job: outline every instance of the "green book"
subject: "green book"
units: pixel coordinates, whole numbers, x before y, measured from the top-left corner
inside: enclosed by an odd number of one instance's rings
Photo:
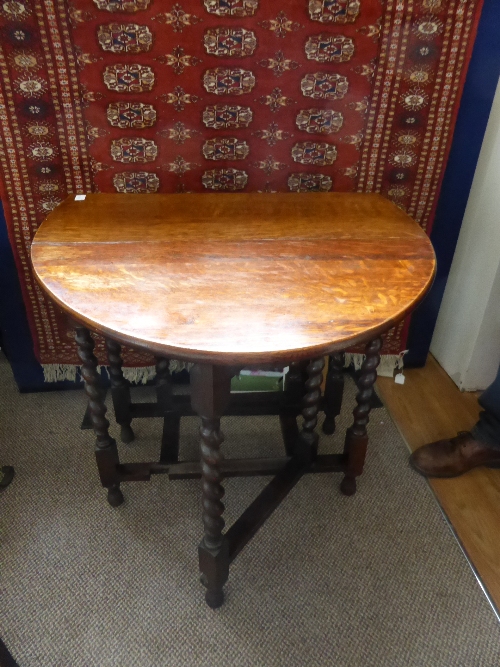
[[[288,371],[288,367],[281,370],[274,371],[242,370],[239,375],[232,378],[231,383],[231,393],[246,392],[272,392],[283,391],[286,372]]]

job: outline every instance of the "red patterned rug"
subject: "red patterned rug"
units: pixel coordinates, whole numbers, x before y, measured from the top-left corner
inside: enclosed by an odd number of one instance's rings
[[[2,72],[0,115],[1,192],[38,357],[49,380],[73,376],[77,358],[72,336],[62,316],[35,284],[29,266],[29,244],[41,220],[69,193],[100,192],[305,191],[381,191],[429,231],[439,191],[482,0],[179,0],[0,0],[0,61]],[[405,347],[407,327],[404,323],[388,334],[384,349],[389,367]],[[127,350],[126,363],[130,366],[149,366],[151,358]]]

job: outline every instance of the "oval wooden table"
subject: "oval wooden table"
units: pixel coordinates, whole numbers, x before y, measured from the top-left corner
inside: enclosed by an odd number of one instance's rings
[[[168,471],[171,477],[201,476],[202,482],[204,536],[199,548],[199,561],[208,605],[221,606],[230,563],[305,472],[343,471],[342,492],[352,494],[365,459],[370,404],[382,341],[380,336],[410,312],[429,290],[435,271],[435,256],[428,237],[410,217],[378,194],[322,194],[210,194],[148,195],[90,194],[81,202],[70,196],[49,215],[36,234],[32,248],[33,267],[39,283],[76,324],[76,337],[96,440],[96,455],[101,481],[112,504],[122,503],[120,482],[147,479],[151,473]],[[111,370],[119,375],[120,343],[151,351],[158,357],[191,361],[191,404],[201,419],[201,467],[186,472],[186,464],[120,464],[115,441],[110,436],[90,330],[105,335],[115,363]],[[220,419],[230,399],[230,379],[242,366],[286,363],[308,359],[305,393],[302,404],[303,426],[284,433],[288,456],[258,469],[248,464],[237,471],[233,461],[222,461]],[[330,355],[332,373],[339,372],[336,355],[354,343],[366,342],[366,356],[361,372],[353,424],[347,431],[344,454],[318,456],[315,431],[325,355]],[[268,486],[227,532],[223,533],[223,475],[277,473]],[[184,466],[184,476],[175,466]]]

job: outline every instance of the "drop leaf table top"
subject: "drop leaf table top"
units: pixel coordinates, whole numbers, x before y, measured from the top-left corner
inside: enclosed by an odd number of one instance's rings
[[[212,363],[250,364],[316,357],[374,337],[399,321],[419,302],[429,288],[435,272],[435,257],[430,241],[421,228],[399,208],[378,194],[309,193],[301,194],[193,194],[163,195],[89,194],[80,202],[71,194],[41,225],[32,244],[32,263],[39,283],[64,310],[93,330],[127,344],[140,346],[165,357]]]
[[[202,477],[202,515],[205,535],[197,548],[207,604],[214,609],[222,604],[230,564],[305,473],[344,472],[340,492],[352,496],[363,469],[368,441],[367,426],[382,341],[379,335],[403,318],[426,293],[435,272],[435,256],[429,240],[421,228],[397,207],[377,194],[276,194],[88,195],[82,202],[70,196],[49,215],[36,234],[32,251],[33,266],[40,284],[76,322],[76,339],[96,442],[96,461],[102,485],[108,490],[108,502],[115,507],[124,501],[121,482],[148,481],[151,475],[168,473],[171,479]],[[283,459],[223,460],[220,419],[231,404],[230,379],[239,365],[294,361],[278,411],[286,455]],[[164,422],[160,462],[120,463],[116,442],[110,435],[91,329],[106,336],[115,413],[125,443],[133,439],[131,420],[139,415],[121,371],[120,342],[149,349],[157,356],[157,396]],[[368,341],[359,379],[352,426],[347,430],[343,454],[318,454],[317,415],[322,406],[326,414],[322,432],[332,435],[340,409],[343,383],[341,349],[360,341]],[[190,373],[190,404],[200,419],[200,461],[179,462],[180,415],[168,385],[168,361],[170,357],[195,361]],[[226,475],[276,475],[225,533],[222,478]],[[321,388],[325,353],[330,355],[323,402]],[[300,432],[296,421],[299,412],[304,417]]]

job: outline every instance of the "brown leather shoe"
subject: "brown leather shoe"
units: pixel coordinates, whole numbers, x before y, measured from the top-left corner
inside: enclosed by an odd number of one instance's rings
[[[416,450],[410,457],[410,464],[416,471],[425,476],[432,477],[455,477],[461,475],[478,466],[484,466],[492,468],[500,468],[500,448],[495,448],[475,439],[470,432],[459,432],[456,437],[442,440],[425,445]]]

